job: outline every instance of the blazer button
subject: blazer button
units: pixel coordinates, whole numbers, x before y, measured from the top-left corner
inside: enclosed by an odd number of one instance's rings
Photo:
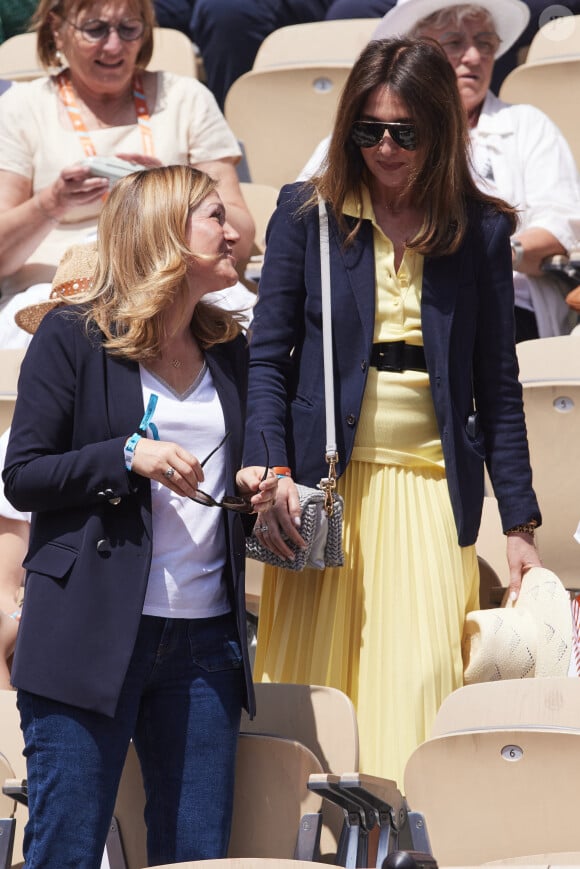
[[[346,421],[348,425],[352,427],[356,424],[356,419],[355,415],[351,414],[347,414]]]
[[[104,554],[111,552],[111,547],[109,541],[106,539],[98,539],[96,546],[97,552]]]
[[[362,360],[361,365],[361,370],[364,372],[366,372],[367,368],[367,362],[366,360]]]

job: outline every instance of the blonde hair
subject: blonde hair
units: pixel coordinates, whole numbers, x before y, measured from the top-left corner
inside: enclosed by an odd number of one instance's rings
[[[71,18],[80,12],[91,8],[94,4],[94,0],[41,0],[31,20],[30,29],[37,32],[37,55],[44,69],[60,66],[53,34],[55,26],[55,16],[62,20]],[[136,59],[136,67],[143,70],[148,64],[151,58],[153,50],[153,29],[156,24],[155,12],[152,0],[128,0],[128,7],[131,14],[142,19],[145,24],[145,30],[141,47]]]
[[[188,166],[179,165],[144,170],[125,177],[114,185],[99,218],[97,247],[98,261],[91,289],[74,297],[75,303],[87,303],[86,323],[89,333],[95,325],[105,336],[104,347],[111,354],[139,361],[155,358],[167,338],[166,317],[168,310],[176,305],[185,310],[189,293],[186,278],[188,265],[197,255],[188,248],[186,233],[188,215],[217,187],[217,182],[205,173]],[[192,332],[203,349],[234,339],[241,330],[239,312],[227,311],[201,300],[195,308],[191,323]]]

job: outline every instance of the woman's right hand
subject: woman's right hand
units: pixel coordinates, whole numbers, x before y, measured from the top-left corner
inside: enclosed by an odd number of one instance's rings
[[[195,496],[198,486],[204,479],[204,474],[199,459],[176,443],[142,437],[137,443],[133,454],[132,471],[149,479],[158,481],[179,495],[191,498]]]
[[[99,200],[109,189],[108,179],[91,175],[90,168],[80,163],[76,163],[63,169],[58,177],[53,183],[36,194],[41,210],[54,219],[58,219],[75,207],[88,204]]]
[[[260,513],[256,521],[253,532],[257,539],[275,554],[290,561],[294,560],[294,554],[287,541],[292,542],[302,549],[307,545],[298,532],[301,518],[301,509],[296,486],[290,477],[281,477],[278,482],[278,487],[275,505],[267,511]]]

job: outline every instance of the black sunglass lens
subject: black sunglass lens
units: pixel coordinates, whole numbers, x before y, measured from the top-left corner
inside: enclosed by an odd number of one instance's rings
[[[415,127],[410,124],[402,124],[400,125],[391,125],[387,127],[391,136],[397,145],[406,150],[415,150],[417,147],[417,140]]]
[[[353,142],[357,147],[366,148],[376,146],[381,140],[384,134],[385,126],[379,123],[365,122],[358,122],[353,125],[351,132]]]
[[[417,146],[416,130],[414,124],[404,124],[394,123],[390,124],[375,122],[356,122],[353,126],[351,132],[352,139],[357,147],[366,148],[373,147],[379,144],[387,130],[395,143],[400,147],[406,150],[415,150]]]

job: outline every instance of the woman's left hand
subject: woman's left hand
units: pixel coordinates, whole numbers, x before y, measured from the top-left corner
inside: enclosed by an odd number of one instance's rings
[[[542,565],[538,552],[534,544],[534,539],[533,535],[526,533],[514,533],[507,536],[507,557],[510,574],[509,597],[513,603],[519,595],[522,579],[525,572],[532,567],[541,567]]]
[[[256,466],[251,466],[240,469],[236,475],[236,483],[239,494],[243,496],[252,495],[250,502],[252,505],[255,513],[260,513],[269,509],[275,504],[278,484],[278,478],[270,468],[266,477],[263,481],[264,467]]]

